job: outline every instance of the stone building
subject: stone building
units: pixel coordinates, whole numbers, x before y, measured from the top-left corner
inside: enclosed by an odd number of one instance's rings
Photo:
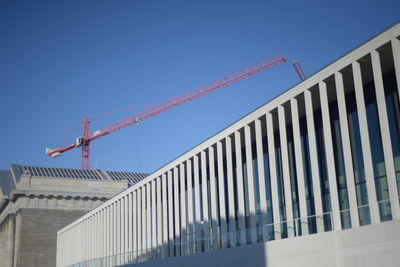
[[[56,245],[57,231],[125,189],[143,179],[147,174],[96,170],[86,170],[36,167],[15,165],[11,165],[10,170],[0,170],[0,267],[38,267],[54,267],[56,263]]]

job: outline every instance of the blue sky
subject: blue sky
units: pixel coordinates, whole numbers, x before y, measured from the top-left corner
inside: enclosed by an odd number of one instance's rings
[[[101,138],[92,143],[92,168],[111,170],[153,172],[300,81],[290,63],[295,59],[299,60],[306,75],[310,75],[400,20],[400,1],[207,1],[174,1],[131,0],[126,1],[22,1],[0,0],[0,169],[8,169],[11,163],[52,167],[80,168],[80,150],[76,149],[54,159],[45,155],[45,148],[69,144],[82,134],[83,117],[163,100],[183,93],[278,53],[288,58],[288,62],[227,87],[214,93],[152,118],[142,123]],[[98,128],[135,113],[127,112],[113,116],[93,118],[91,130]]]

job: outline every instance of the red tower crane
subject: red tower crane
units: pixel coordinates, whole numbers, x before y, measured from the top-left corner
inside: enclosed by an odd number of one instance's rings
[[[207,84],[190,91],[182,95],[168,99],[162,102],[133,115],[92,132],[89,132],[89,117],[84,117],[83,136],[76,138],[76,142],[64,147],[54,149],[46,148],[46,154],[49,156],[56,157],[61,155],[62,153],[77,147],[82,147],[82,169],[90,169],[90,145],[92,141],[101,137],[138,123],[171,109],[208,94],[236,82],[287,61],[283,56],[276,56],[250,66]]]

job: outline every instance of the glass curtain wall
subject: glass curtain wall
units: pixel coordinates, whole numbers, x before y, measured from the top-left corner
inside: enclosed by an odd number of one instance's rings
[[[363,153],[362,147],[357,107],[354,89],[353,73],[351,67],[348,67],[342,72],[343,76],[345,95],[347,115],[349,132],[353,167],[353,172],[355,181],[356,197],[357,201],[360,226],[371,224],[370,212],[369,207],[364,164]]]
[[[276,171],[278,191],[279,211],[279,212],[281,224],[280,229],[281,238],[287,238],[288,236],[286,217],[286,208],[285,201],[284,186],[282,166],[282,160],[281,151],[280,138],[279,129],[274,129],[274,135],[275,151],[276,167],[275,165]],[[273,116],[275,117],[275,113]],[[277,123],[275,124],[273,125],[277,125]]]
[[[341,223],[342,229],[346,229],[351,228],[351,221],[349,201],[348,197],[347,182],[344,160],[342,140],[341,130],[340,126],[338,106],[336,92],[336,86],[333,75],[327,83],[329,106],[330,121],[332,141],[334,155],[336,178],[336,182],[338,193],[339,204]]]
[[[273,223],[274,223],[273,216],[272,202],[271,187],[271,183],[270,170],[268,150],[268,145],[267,136],[265,132],[263,133],[262,142],[263,151],[264,173],[265,181],[266,201],[267,211],[265,224],[267,225],[266,229],[267,233],[267,240],[274,240],[274,231],[275,231]],[[266,122],[265,117],[261,122],[261,127],[262,129],[266,129]]]
[[[319,99],[320,99],[318,90],[313,90],[312,93],[314,112],[314,125],[316,140],[317,150],[317,154],[319,169],[320,183],[322,198],[322,204],[324,215],[324,227],[326,231],[330,230],[332,229],[331,220],[328,214],[325,214],[331,212],[331,200],[330,195],[329,180],[327,170],[327,165],[326,161],[324,136],[323,129],[322,118],[322,114],[319,103]]]
[[[400,195],[400,114],[399,97],[396,76],[394,68],[393,53],[392,47],[390,43],[382,48],[380,52],[380,57],[382,69],[383,77],[384,88],[386,97],[386,104],[389,124],[391,141],[395,168],[397,185],[398,192]]]
[[[363,83],[364,97],[366,107],[368,128],[371,148],[375,183],[375,188],[379,207],[380,219],[382,221],[390,220],[392,219],[386,173],[386,167],[383,152],[382,139],[378,114],[374,81],[372,77],[372,70],[371,59],[368,55],[361,63],[361,71]]]

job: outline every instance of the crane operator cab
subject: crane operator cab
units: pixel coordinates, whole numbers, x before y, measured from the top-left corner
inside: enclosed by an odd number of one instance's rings
[[[79,146],[83,146],[85,143],[85,139],[82,135],[82,137],[78,137],[76,140],[76,146],[78,147]]]

